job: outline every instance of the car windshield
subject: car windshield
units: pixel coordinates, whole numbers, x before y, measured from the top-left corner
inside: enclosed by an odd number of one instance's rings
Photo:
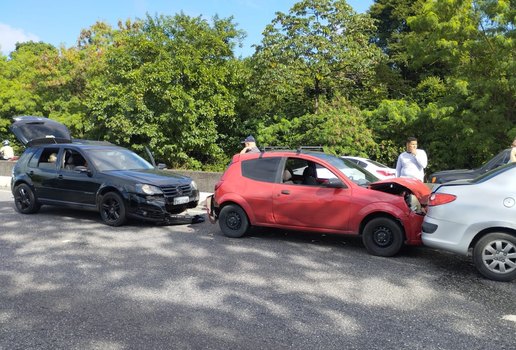
[[[374,165],[378,166],[376,167],[384,168],[388,168],[388,166],[384,164],[378,162],[370,159],[367,160]]]
[[[153,169],[154,167],[148,162],[133,152],[129,150],[121,148],[122,149],[102,149],[91,149],[86,151],[89,158],[95,167],[99,171],[122,170],[138,170]]]
[[[342,173],[347,176],[350,180],[360,185],[366,185],[372,182],[375,182],[379,180],[378,178],[368,171],[349,160],[323,153],[309,153],[312,155],[324,160],[332,165],[338,169]]]

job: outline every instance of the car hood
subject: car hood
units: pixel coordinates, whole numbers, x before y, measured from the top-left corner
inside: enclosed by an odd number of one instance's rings
[[[17,116],[13,118],[14,122],[9,128],[21,143],[26,146],[32,146],[40,144],[59,143],[71,143],[71,136],[67,127],[60,123],[44,117],[30,116]]]
[[[138,183],[147,184],[158,186],[166,186],[182,184],[188,184],[192,181],[189,177],[178,174],[172,172],[155,169],[147,169],[143,170],[112,170],[105,172],[118,178],[133,181]]]
[[[418,180],[410,178],[393,178],[379,181],[369,184],[369,188],[375,190],[394,194],[398,194],[404,191],[408,191],[412,193],[419,201],[422,205],[426,205],[431,192],[431,188],[426,184]]]

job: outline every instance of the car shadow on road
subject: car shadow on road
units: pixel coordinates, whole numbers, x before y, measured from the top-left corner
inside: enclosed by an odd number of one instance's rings
[[[103,223],[99,213],[95,211],[82,210],[64,207],[43,205],[37,213],[33,214],[21,214],[15,211],[14,203],[10,202],[0,202],[0,213],[4,212],[14,215],[39,215],[43,217],[55,217],[55,219],[68,220],[90,220],[97,223]],[[196,224],[204,222],[206,218],[205,214],[190,213],[187,210],[183,213],[173,215],[168,222],[158,222],[148,221],[131,218],[123,225],[136,226],[168,226],[181,225]]]

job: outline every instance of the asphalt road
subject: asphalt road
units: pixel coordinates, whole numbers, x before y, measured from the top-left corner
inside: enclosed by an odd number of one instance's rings
[[[15,213],[10,193],[0,189],[0,349],[347,349],[514,349],[516,345],[516,282],[504,283],[487,280],[478,275],[469,259],[420,247],[407,249],[395,258],[369,256],[359,240],[347,237],[290,233],[261,229],[242,239],[230,239],[223,236],[218,227],[207,222],[190,225],[162,226],[134,223],[118,228],[104,226],[96,213],[76,211],[43,206],[39,214],[23,215]]]

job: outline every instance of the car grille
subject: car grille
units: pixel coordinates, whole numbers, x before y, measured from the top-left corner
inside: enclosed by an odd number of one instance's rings
[[[160,187],[164,193],[166,197],[188,196],[190,196],[192,190],[190,184],[185,184],[187,185],[171,186],[162,186]]]

